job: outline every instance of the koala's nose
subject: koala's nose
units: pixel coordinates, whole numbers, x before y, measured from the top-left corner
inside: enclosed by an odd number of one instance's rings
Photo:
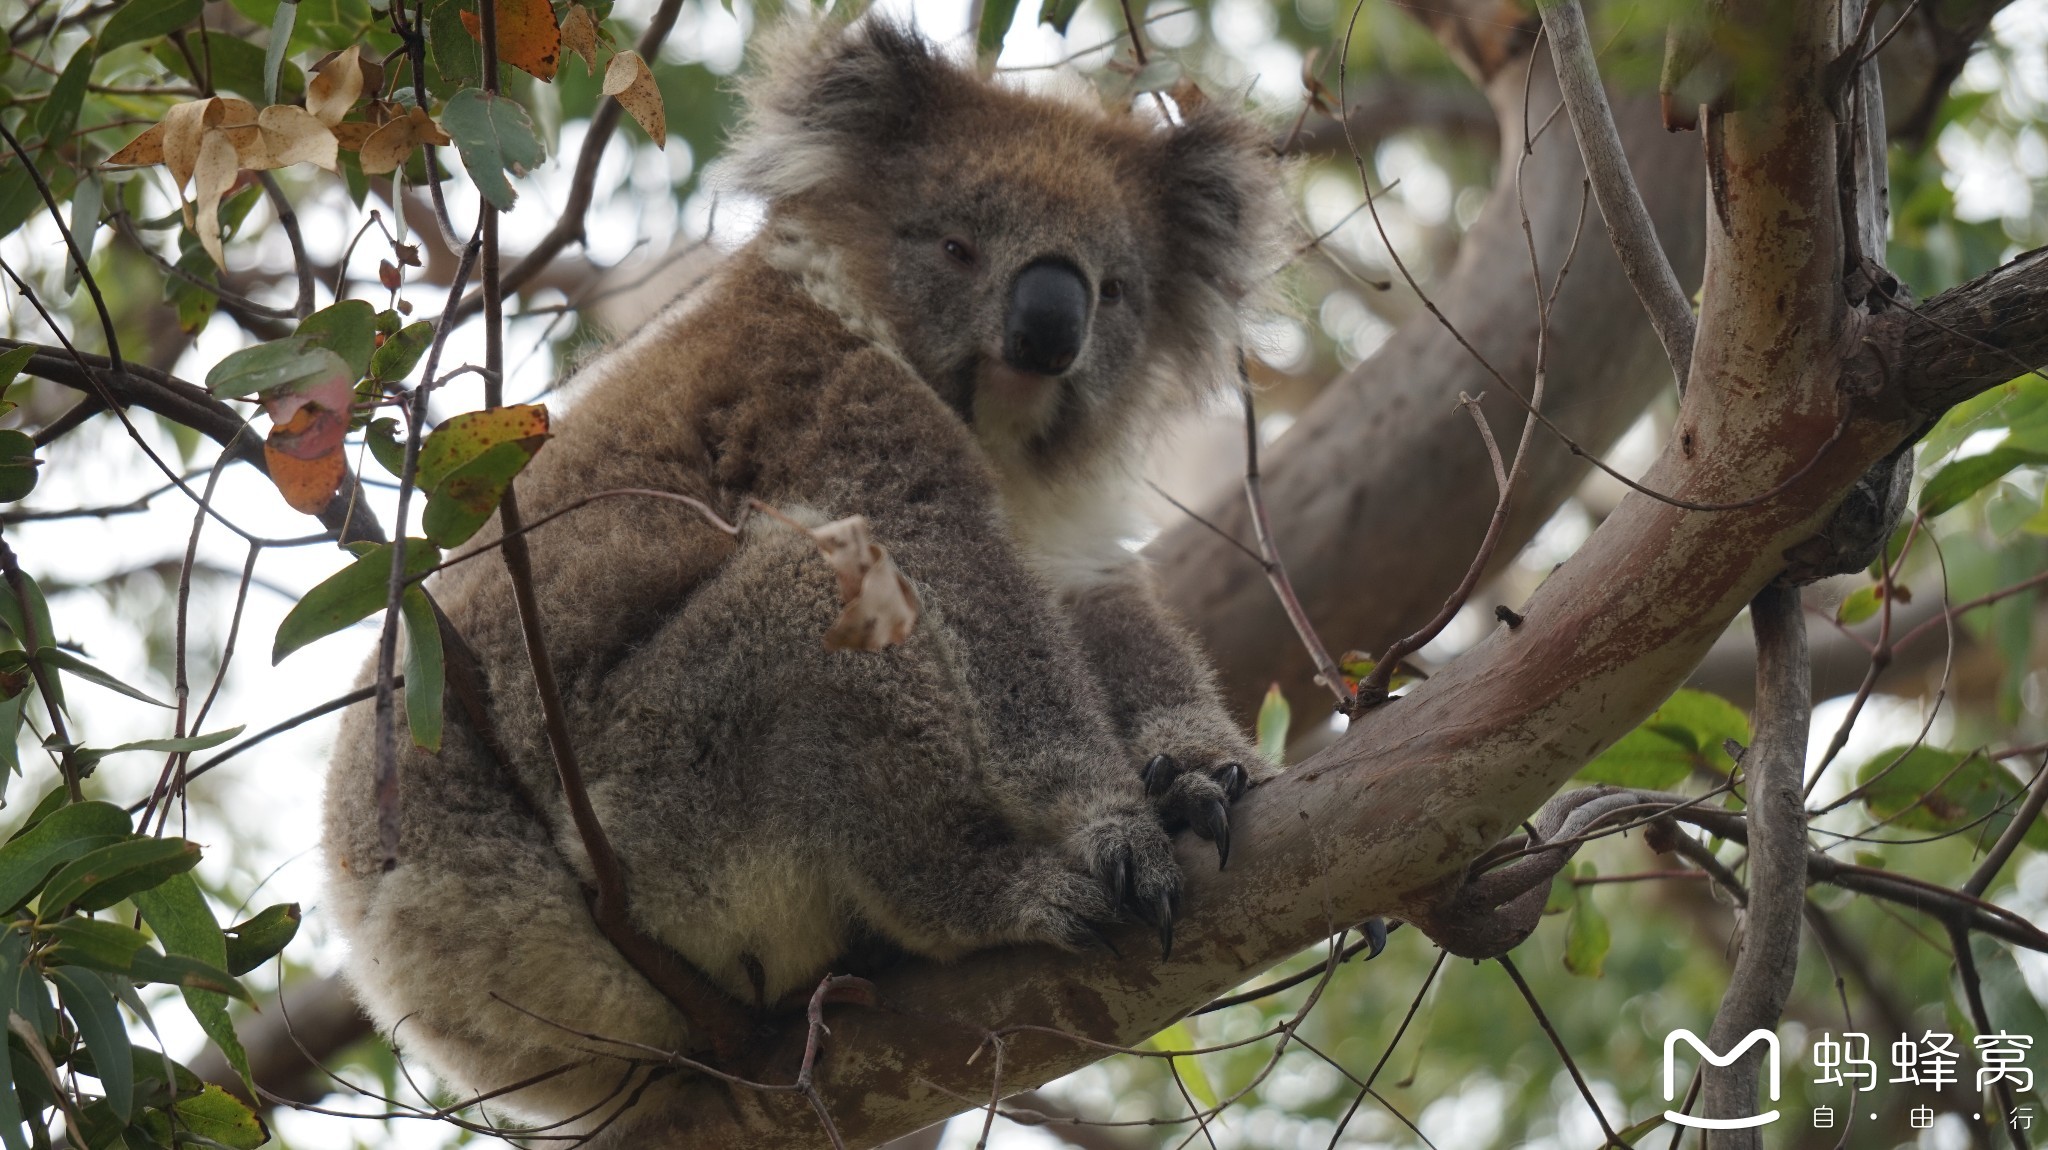
[[[1012,369],[1042,375],[1058,375],[1071,366],[1080,351],[1087,332],[1091,292],[1085,278],[1069,264],[1054,260],[1041,260],[1024,268],[1013,284],[1004,337],[1003,358]]]

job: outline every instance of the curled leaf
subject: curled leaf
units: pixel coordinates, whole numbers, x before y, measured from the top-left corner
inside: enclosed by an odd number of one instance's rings
[[[856,515],[818,527],[810,532],[836,574],[844,610],[824,636],[826,649],[882,651],[909,638],[922,607],[917,593],[885,550],[871,539],[866,518]]]
[[[202,245],[217,266],[226,269],[218,214],[220,201],[239,176],[240,165],[233,143],[222,133],[210,130],[202,137],[193,174],[196,206],[198,216],[195,228]]]
[[[360,58],[360,47],[352,45],[317,68],[316,73],[308,85],[306,103],[307,110],[329,128],[339,123],[362,95],[365,87],[365,78]]]
[[[659,147],[665,147],[665,112],[661,94],[648,66],[636,51],[624,50],[615,54],[608,65],[602,87],[603,93],[616,99]]]

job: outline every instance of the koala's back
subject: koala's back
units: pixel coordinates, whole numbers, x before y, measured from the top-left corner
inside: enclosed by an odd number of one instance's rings
[[[635,919],[743,1001],[774,1001],[843,954],[855,930],[873,930],[928,954],[956,953],[977,941],[893,915],[860,865],[944,867],[943,857],[904,859],[907,844],[969,842],[998,851],[1018,830],[977,769],[987,744],[945,619],[973,607],[930,592],[917,640],[883,657],[825,650],[821,638],[839,610],[834,579],[807,536],[757,515],[738,542],[672,501],[629,495],[598,500],[532,532],[536,594],[591,799],[627,870]],[[326,801],[331,907],[353,947],[346,973],[379,1023],[464,1088],[488,1091],[587,1056],[591,1046],[520,1011],[663,1049],[689,1048],[681,1019],[593,928],[585,904],[586,858],[561,800],[503,563],[490,552],[429,585],[488,673],[492,722],[509,764],[488,753],[451,691],[440,755],[411,749],[400,716],[403,846],[397,869],[379,870],[370,708],[355,707],[344,722]],[[732,520],[743,490],[818,521],[865,510],[858,500],[892,499],[891,544],[910,556],[945,548],[948,563],[1010,560],[990,476],[955,419],[928,390],[747,252],[693,312],[668,318],[608,355],[518,486],[529,523],[598,491],[637,487],[700,496]],[[626,1063],[603,1057],[508,1100],[513,1110],[559,1117],[614,1090]],[[834,457],[833,443],[858,445],[868,416],[886,447],[855,469]],[[1081,750],[1114,756],[1108,733],[1083,727],[1071,734]],[[1045,592],[1024,582],[1008,590],[1026,604]]]

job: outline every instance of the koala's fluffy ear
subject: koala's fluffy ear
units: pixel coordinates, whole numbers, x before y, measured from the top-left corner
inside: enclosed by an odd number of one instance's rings
[[[878,151],[913,141],[922,133],[924,121],[945,106],[945,89],[958,79],[955,68],[920,34],[882,19],[868,19],[849,27],[790,25],[772,34],[761,54],[756,77],[741,91],[749,111],[727,154],[731,179],[741,188],[772,200],[797,195],[837,179],[854,176],[871,165]]]
[[[1250,119],[1205,104],[1189,110],[1183,122],[1161,133],[1156,180],[1166,235],[1165,249],[1178,263],[1177,273],[1221,296],[1234,308],[1272,271],[1285,226],[1283,169],[1266,132]]]

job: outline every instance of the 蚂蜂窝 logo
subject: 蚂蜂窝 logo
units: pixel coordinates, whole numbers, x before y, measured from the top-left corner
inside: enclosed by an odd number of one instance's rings
[[[1690,1044],[1704,1062],[1720,1067],[1728,1067],[1760,1041],[1768,1049],[1769,1097],[1774,1103],[1780,1098],[1780,1047],[1776,1033],[1766,1029],[1753,1030],[1724,1055],[1719,1054],[1689,1030],[1681,1028],[1668,1033],[1664,1043],[1663,1060],[1664,1097],[1668,1103],[1676,1100],[1674,1051],[1680,1038]],[[1777,1120],[1781,1113],[1775,1109],[1750,1117],[1717,1119],[1691,1116],[1668,1108],[1663,1117],[1677,1125],[1706,1129],[1739,1129],[1761,1126]]]

